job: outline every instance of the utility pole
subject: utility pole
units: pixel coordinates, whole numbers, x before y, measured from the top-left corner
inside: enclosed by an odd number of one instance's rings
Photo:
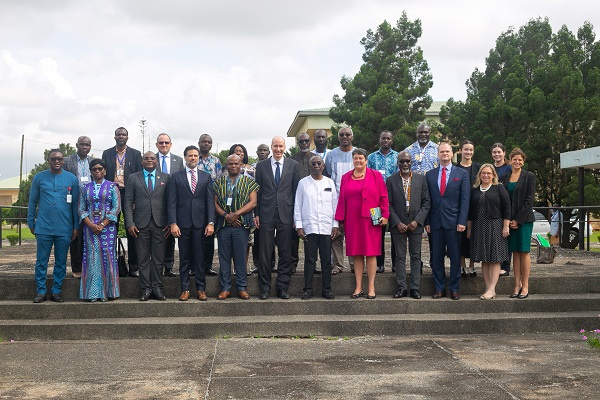
[[[140,120],[138,125],[142,134],[142,145],[143,147],[142,154],[145,153],[145,135],[147,131],[147,121],[146,121],[143,116],[141,120]],[[150,150],[150,145],[148,145],[149,147]]]

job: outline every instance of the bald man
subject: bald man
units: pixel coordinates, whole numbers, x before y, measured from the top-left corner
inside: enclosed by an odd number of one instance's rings
[[[286,147],[284,137],[277,136],[272,139],[271,147],[272,157],[259,162],[256,167],[256,181],[260,186],[256,211],[255,224],[259,231],[261,247],[258,273],[259,277],[260,292],[259,299],[264,300],[270,297],[271,285],[271,268],[272,256],[275,240],[275,231],[277,231],[277,242],[279,253],[276,286],[277,296],[282,299],[289,299],[288,288],[290,283],[292,270],[292,243],[293,221],[295,194],[300,178],[300,168],[297,162],[283,156]]]

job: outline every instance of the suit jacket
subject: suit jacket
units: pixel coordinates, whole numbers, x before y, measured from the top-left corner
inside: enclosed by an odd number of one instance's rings
[[[412,173],[410,194],[409,215],[406,214],[406,200],[401,176],[400,172],[396,172],[387,179],[386,183],[388,194],[390,213],[389,223],[391,232],[398,233],[397,223],[407,224],[413,221],[417,221],[418,227],[412,232],[417,233],[422,233],[426,218],[431,208],[431,202],[427,183],[424,176],[416,173]]]
[[[456,230],[457,225],[467,225],[470,195],[470,187],[468,175],[466,171],[453,165],[450,174],[444,195],[441,195],[438,185],[438,181],[439,167],[428,171],[426,174],[426,178],[431,199],[431,209],[427,217],[425,224],[430,225],[432,229],[439,229]]]
[[[171,153],[170,156],[170,162],[169,175],[170,175],[183,169],[185,169],[184,165],[183,160],[182,158]],[[162,162],[161,155],[158,151],[156,154],[157,160],[157,167],[158,171],[163,172],[162,169]]]
[[[256,209],[256,215],[259,216],[260,223],[269,222],[274,218],[276,211],[278,214],[281,223],[293,225],[293,220],[295,195],[300,177],[299,164],[291,158],[285,158],[279,186],[276,186],[271,165],[271,158],[258,162],[256,168],[256,182],[260,185],[260,189],[258,193],[258,201]]]
[[[167,225],[167,206],[166,201],[167,187],[170,176],[165,173],[159,172],[155,170],[155,182],[152,194],[148,190],[147,182],[144,178],[144,171],[137,172],[130,175],[128,183],[125,190],[125,200],[124,204],[125,212],[125,223],[127,228],[135,225],[139,229],[146,229],[152,218],[158,226],[163,227]]]
[[[520,226],[527,222],[535,222],[535,217],[533,213],[533,203],[535,195],[536,185],[536,179],[534,174],[526,170],[522,169],[513,193],[511,203],[511,220],[515,220]],[[510,174],[505,175],[503,184],[508,192],[508,187],[510,176]]]
[[[126,152],[124,170],[124,182],[126,187],[127,185],[129,175],[135,172],[142,171],[142,157],[140,151],[128,146]],[[114,181],[116,170],[116,146],[115,146],[104,151],[102,155],[102,160],[107,164],[105,180]]]
[[[196,168],[197,182],[196,188],[194,193],[192,193],[187,176],[187,169],[181,170],[171,175],[167,189],[167,219],[169,225],[175,223],[181,228],[189,228],[204,229],[207,224],[215,221],[215,214],[214,193],[212,187],[211,175]]]
[[[65,157],[64,162],[63,169],[69,172],[70,172],[76,176],[78,176],[78,162],[79,156],[75,153]],[[85,158],[87,158],[88,163],[93,160],[92,159],[89,155]],[[91,176],[91,172],[90,174],[88,170],[88,175]]]
[[[370,209],[380,207],[381,211],[382,217],[389,219],[389,208],[388,193],[386,185],[382,175],[377,171],[366,167],[362,196],[363,200],[360,212],[362,217],[366,217],[371,218]],[[343,175],[340,184],[340,190],[335,219],[339,221],[345,220],[348,212],[356,212],[356,210],[347,210],[345,197],[347,196],[344,186],[352,179],[353,169]]]

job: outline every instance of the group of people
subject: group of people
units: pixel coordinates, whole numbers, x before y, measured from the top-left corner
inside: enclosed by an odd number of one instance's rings
[[[77,152],[67,157],[55,148],[48,153],[49,169],[34,176],[29,201],[28,224],[37,241],[35,304],[46,300],[46,272],[52,246],[55,254],[54,280],[50,300],[62,302],[62,284],[66,274],[66,257],[70,247],[72,275],[81,279],[79,298],[90,302],[111,300],[120,297],[117,258],[117,229],[122,214],[127,232],[129,275],[140,279],[140,301],[164,300],[162,276],[173,277],[175,237],[178,241],[181,301],[189,300],[191,278],[195,281],[195,297],[202,301],[207,300],[205,275],[219,275],[221,290],[216,299],[230,298],[234,278],[239,298],[248,300],[247,275],[258,273],[259,299],[270,298],[277,246],[276,296],[289,300],[289,284],[298,262],[299,243],[304,242],[304,286],[301,299],[313,298],[313,275],[322,274],[321,297],[333,300],[332,277],[346,270],[344,248],[356,280],[351,298],[376,298],[375,276],[385,268],[385,232],[391,232],[391,257],[397,283],[395,298],[410,297],[420,300],[421,252],[422,235],[427,232],[430,244],[430,260],[435,286],[434,298],[447,297],[446,285],[453,300],[460,299],[461,262],[463,277],[476,275],[472,262],[481,262],[486,288],[481,299],[493,299],[498,278],[508,272],[512,252],[515,281],[512,297],[527,298],[529,291],[529,239],[532,231],[535,176],[522,169],[526,154],[514,148],[506,163],[504,146],[497,142],[491,150],[494,163],[480,165],[472,161],[474,146],[469,140],[460,144],[461,163],[452,165],[453,151],[449,143],[436,144],[430,140],[431,128],[423,123],[417,129],[417,141],[400,153],[392,150],[393,136],[389,131],[380,132],[379,149],[371,154],[352,145],[353,133],[348,126],[337,131],[338,147],[327,149],[327,132],[318,129],[313,136],[314,150],[308,133],[300,133],[296,138],[298,153],[286,158],[284,137],[273,137],[270,148],[264,143],[257,147],[258,163],[250,165],[247,149],[241,144],[231,146],[224,168],[218,158],[210,153],[213,137],[201,134],[198,145],[186,146],[182,158],[171,153],[171,136],[161,132],[156,141],[157,152],[141,153],[127,145],[128,133],[122,126],[115,131],[115,146],[104,151],[100,159],[90,158],[91,138],[84,136],[77,139]],[[215,235],[218,242],[219,272],[212,270]],[[407,252],[410,258],[410,283],[406,275]],[[451,270],[446,278],[444,263],[447,254]],[[254,271],[247,268],[250,252],[254,260]],[[367,288],[363,290],[363,270],[367,272]]]

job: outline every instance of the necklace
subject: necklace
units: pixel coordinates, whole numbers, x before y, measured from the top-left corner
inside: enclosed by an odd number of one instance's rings
[[[365,174],[364,172],[360,175],[355,175],[355,171],[353,171],[352,176],[355,179],[359,179],[363,178]]]
[[[479,188],[480,190],[480,191],[485,193],[487,191],[491,188],[492,185],[490,185],[486,188],[484,188],[481,184]]]

